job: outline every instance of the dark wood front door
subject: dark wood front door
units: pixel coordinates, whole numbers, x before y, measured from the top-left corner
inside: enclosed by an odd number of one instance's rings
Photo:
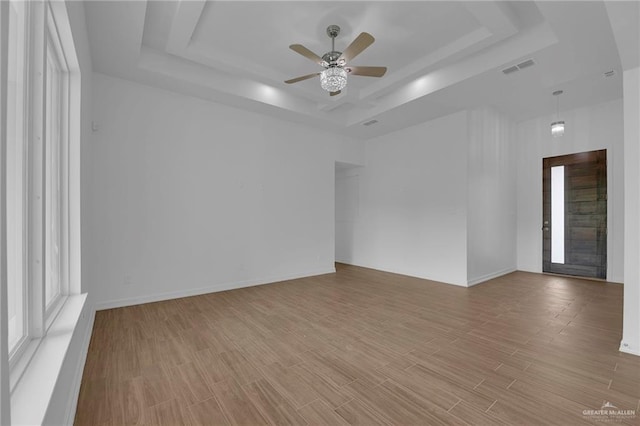
[[[543,159],[543,271],[554,273],[606,279],[607,259],[607,171],[606,150],[588,152],[547,158]]]

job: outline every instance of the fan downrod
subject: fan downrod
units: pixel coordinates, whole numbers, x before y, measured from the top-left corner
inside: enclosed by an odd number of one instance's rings
[[[343,65],[345,64],[338,64],[337,61],[343,53],[335,50],[335,38],[339,35],[340,31],[340,27],[337,25],[329,25],[326,30],[327,35],[331,38],[332,42],[332,50],[324,54],[322,58],[326,67],[334,67]]]

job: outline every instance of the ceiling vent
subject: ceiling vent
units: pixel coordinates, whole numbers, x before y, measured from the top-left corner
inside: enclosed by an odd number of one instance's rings
[[[606,72],[602,75],[606,78],[613,77],[615,74],[615,70],[611,70]]]
[[[521,70],[528,67],[535,65],[535,63],[533,59],[529,59],[527,60],[522,62],[516,65]]]
[[[508,74],[510,74],[519,70],[517,66],[512,66],[508,68],[502,70],[503,73],[507,75]]]
[[[502,70],[503,74],[507,75],[532,66],[535,65],[535,61],[533,59],[529,59],[519,63],[511,66]]]
[[[364,126],[369,126],[374,124],[378,122],[378,120],[374,119],[363,123]]]

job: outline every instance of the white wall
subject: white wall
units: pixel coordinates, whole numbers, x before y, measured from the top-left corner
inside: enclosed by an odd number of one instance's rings
[[[514,126],[508,118],[489,107],[484,107],[469,112],[468,190],[467,233],[467,268],[468,284],[472,285],[514,271],[516,267],[516,208],[515,143]]]
[[[622,350],[640,356],[640,172],[640,125],[639,121],[640,113],[640,68],[625,70],[623,75],[624,95],[624,176],[625,180],[624,195],[624,210],[625,235],[624,242],[624,293]]]
[[[352,167],[360,166],[364,164],[365,158],[364,159],[366,141],[355,139],[341,138],[335,141],[335,152],[334,154],[336,162],[340,162],[344,165]]]
[[[608,233],[607,244],[608,265],[607,270],[607,280],[614,282],[623,282],[624,272],[623,258],[624,248],[624,225],[623,120],[622,99],[563,112],[559,115],[566,121],[565,135],[554,139],[550,134],[550,124],[554,119],[554,115],[540,117],[517,124],[517,269],[532,272],[542,272],[542,158],[603,149],[607,150]]]
[[[82,248],[85,272],[99,307],[116,306],[218,290],[334,271],[334,163],[338,152],[348,156],[349,149],[339,150],[333,144],[349,141],[306,127],[94,73],[94,120],[100,129],[93,135],[90,157],[83,159],[88,182],[82,219],[92,232]]]
[[[365,142],[366,164],[361,168],[341,169],[336,174],[336,260],[347,263],[411,275],[464,286],[475,284],[516,269],[516,215],[514,126],[509,119],[486,106],[469,112],[461,112]]]
[[[352,264],[460,285],[467,284],[466,258],[467,112],[460,112],[370,140],[365,143],[365,166],[357,170],[357,185],[352,181],[349,191],[358,186],[359,206],[353,228],[348,230],[351,240],[342,242],[351,249],[348,259],[341,253],[341,260]]]

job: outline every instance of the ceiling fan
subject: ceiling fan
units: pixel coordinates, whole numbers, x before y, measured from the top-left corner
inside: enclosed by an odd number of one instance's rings
[[[340,94],[342,89],[346,88],[348,74],[361,76],[376,77],[382,77],[387,71],[387,67],[371,66],[348,66],[347,63],[363,51],[375,41],[374,37],[365,32],[361,33],[343,52],[335,51],[335,39],[340,32],[340,27],[336,25],[329,25],[326,30],[327,34],[332,40],[332,46],[331,51],[326,53],[321,57],[299,44],[295,44],[288,46],[294,51],[309,59],[326,69],[321,72],[314,73],[284,81],[285,83],[290,84],[320,76],[321,86],[324,90],[330,92],[330,96],[334,96]]]

